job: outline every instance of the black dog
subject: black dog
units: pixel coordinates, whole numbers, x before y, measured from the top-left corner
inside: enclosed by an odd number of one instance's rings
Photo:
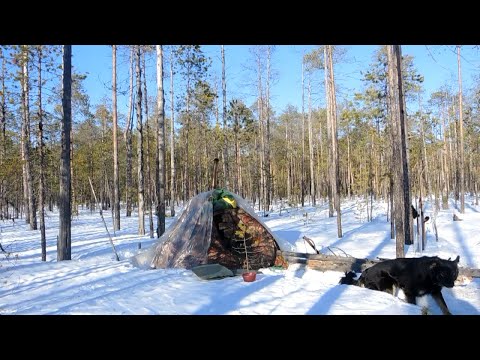
[[[355,285],[374,290],[383,291],[394,294],[394,287],[402,289],[408,303],[416,304],[416,298],[430,293],[444,314],[451,314],[446,304],[441,292],[442,287],[452,288],[458,275],[458,268],[459,256],[453,261],[442,259],[436,256],[432,257],[425,256],[418,258],[399,258],[380,262],[363,271],[359,279],[355,280],[356,274],[352,271],[346,274],[341,279],[339,283],[349,285]]]
[[[416,219],[419,215],[418,211],[416,209],[412,204],[411,206],[411,210],[413,219]]]
[[[411,206],[411,210],[413,219],[415,219],[420,216],[418,212],[414,206],[412,204]],[[424,223],[425,223],[430,219],[429,216],[426,216],[424,219]]]

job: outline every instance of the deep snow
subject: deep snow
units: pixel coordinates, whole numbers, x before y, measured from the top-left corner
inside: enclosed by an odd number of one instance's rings
[[[134,267],[129,260],[138,250],[139,242],[143,249],[153,244],[156,239],[137,235],[138,217],[126,218],[123,211],[121,220],[122,230],[115,234],[114,243],[122,261],[115,260],[104,226],[98,213],[81,209],[80,215],[72,220],[72,261],[56,262],[56,239],[58,232],[58,213],[47,213],[47,262],[40,262],[40,231],[30,231],[23,220],[0,222],[1,230],[0,242],[9,254],[0,254],[0,314],[312,314],[421,314],[424,305],[430,314],[442,314],[429,295],[418,299],[419,305],[412,305],[388,294],[352,286],[337,285],[342,273],[330,271],[324,273],[293,264],[286,270],[262,269],[255,282],[245,283],[240,276],[210,281],[201,280],[188,269],[147,270]],[[279,206],[266,217],[262,218],[272,231],[282,239],[282,249],[313,253],[313,249],[301,238],[305,235],[314,240],[317,247],[323,253],[346,254],[361,258],[395,258],[395,241],[390,239],[390,226],[386,219],[386,204],[377,203],[374,207],[374,220],[367,223],[365,206],[359,200],[342,202],[343,239],[336,236],[336,217],[329,218],[327,204],[312,207],[283,209],[280,217]],[[462,222],[452,222],[454,207],[452,202],[449,210],[441,210],[436,219],[439,237],[436,243],[431,224],[427,228],[427,247],[423,255],[435,255],[445,258],[460,256],[460,266],[480,267],[480,208],[468,199]],[[480,280],[459,278],[454,288],[441,291],[452,314],[480,314]],[[422,255],[414,246],[406,246],[406,257]],[[110,213],[105,211],[110,232],[113,236]],[[167,227],[175,220],[167,217]],[[426,213],[431,216],[431,208],[427,206]]]

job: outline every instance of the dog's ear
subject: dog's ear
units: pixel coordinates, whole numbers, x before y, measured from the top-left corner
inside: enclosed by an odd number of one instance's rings
[[[454,262],[458,263],[460,258],[460,257],[458,254],[456,258],[454,261]]]

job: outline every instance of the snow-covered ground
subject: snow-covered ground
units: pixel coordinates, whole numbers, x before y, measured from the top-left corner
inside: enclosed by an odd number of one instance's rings
[[[109,240],[98,212],[83,210],[72,222],[72,261],[56,262],[56,239],[58,232],[58,213],[47,213],[47,262],[41,262],[39,231],[29,231],[23,220],[0,222],[1,230],[0,241],[8,254],[0,253],[0,314],[309,314],[421,314],[422,306],[427,307],[430,314],[442,314],[430,296],[418,298],[419,305],[407,304],[401,299],[385,293],[352,286],[337,285],[342,273],[330,271],[324,273],[293,264],[286,270],[262,269],[255,282],[246,283],[240,276],[210,281],[201,280],[190,271],[181,269],[147,270],[134,267],[129,260],[138,250],[139,242],[144,249],[156,242],[148,236],[137,236],[138,217],[125,218],[122,212],[122,230],[113,235],[111,218],[106,219],[121,261],[115,261]],[[281,246],[286,250],[314,253],[313,249],[301,238],[305,235],[314,240],[317,248],[324,254],[350,255],[361,258],[395,258],[395,241],[390,239],[390,226],[386,219],[386,207],[383,203],[374,205],[374,221],[366,222],[366,212],[359,201],[347,201],[342,204],[343,239],[336,238],[336,218],[329,218],[327,204],[296,209],[282,210],[281,216],[277,209],[264,218],[266,223],[282,240]],[[460,266],[480,268],[480,206],[475,206],[469,198],[461,222],[452,222],[453,202],[449,210],[440,211],[436,219],[439,238],[437,243],[430,223],[427,229],[427,247],[423,255],[437,255],[446,259],[460,255]],[[442,292],[452,314],[480,314],[480,279],[459,279],[453,289],[444,288]],[[406,257],[413,257],[422,255],[414,246],[406,246]],[[167,227],[175,220],[167,217]],[[431,208],[427,205],[426,212],[431,217]]]

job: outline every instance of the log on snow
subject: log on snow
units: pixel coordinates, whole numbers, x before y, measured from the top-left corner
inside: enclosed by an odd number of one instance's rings
[[[362,271],[378,262],[378,261],[366,259],[360,259],[352,257],[344,257],[321,254],[307,254],[284,251],[280,254],[290,263],[297,263],[304,264],[308,267],[316,270],[325,271],[329,270],[334,271],[339,271],[343,272],[348,271],[362,272]]]
[[[369,259],[363,259],[351,257],[344,257],[331,255],[299,253],[286,251],[280,251],[281,255],[290,263],[296,263],[303,264],[312,269],[322,271],[336,271],[345,272],[352,271],[360,273],[374,264],[388,259],[375,260]],[[463,267],[459,267],[459,276],[463,276],[476,278],[480,278],[480,269]]]

